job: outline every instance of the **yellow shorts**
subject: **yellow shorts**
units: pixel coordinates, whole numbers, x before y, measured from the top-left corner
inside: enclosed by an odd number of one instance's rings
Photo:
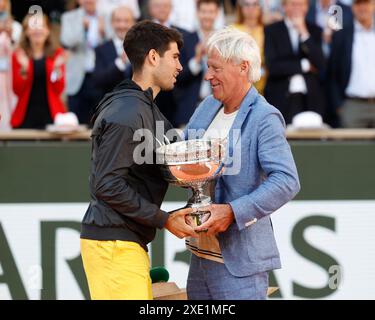
[[[101,241],[81,239],[81,253],[84,267],[89,287],[91,299],[96,300],[152,300],[152,290],[150,274],[150,260],[148,254],[138,243],[125,241]]]

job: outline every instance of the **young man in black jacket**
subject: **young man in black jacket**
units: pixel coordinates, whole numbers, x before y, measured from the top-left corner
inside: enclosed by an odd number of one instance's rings
[[[145,21],[137,24],[128,31],[124,43],[124,48],[133,68],[133,78],[122,82],[110,93],[105,96],[98,106],[93,118],[91,171],[90,182],[91,202],[82,222],[81,245],[82,257],[92,299],[152,299],[151,280],[149,275],[150,263],[147,251],[147,244],[155,238],[156,228],[165,228],[180,238],[196,235],[193,229],[185,223],[185,215],[191,212],[191,209],[182,209],[169,214],[159,209],[167,189],[156,162],[142,164],[139,160],[140,155],[138,149],[144,141],[136,137],[139,130],[151,133],[151,143],[155,146],[156,123],[163,123],[165,132],[173,128],[154,103],[155,96],[162,90],[171,90],[176,82],[176,78],[182,69],[179,59],[179,49],[183,46],[181,35],[176,31],[149,21]]]

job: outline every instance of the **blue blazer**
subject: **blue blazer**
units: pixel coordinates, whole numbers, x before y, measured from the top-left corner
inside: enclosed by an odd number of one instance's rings
[[[291,151],[285,135],[285,122],[280,112],[272,106],[252,87],[245,97],[229,133],[226,166],[223,176],[218,179],[215,189],[215,203],[228,203],[232,206],[236,221],[224,232],[219,234],[219,242],[225,264],[231,274],[239,277],[252,275],[261,272],[276,269],[282,267],[273,231],[270,215],[293,198],[299,192],[300,186],[297,171]],[[207,129],[221,107],[221,103],[210,95],[201,103],[192,117],[185,131],[192,129],[198,130],[197,138],[201,138],[204,134],[201,129]],[[231,165],[229,159],[234,159]]]

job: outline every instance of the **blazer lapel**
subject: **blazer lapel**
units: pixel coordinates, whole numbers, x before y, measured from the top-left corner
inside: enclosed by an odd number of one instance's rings
[[[241,135],[241,131],[243,124],[247,117],[258,95],[258,93],[254,86],[252,86],[243,100],[241,104],[240,108],[231,128],[228,135],[228,140],[229,152],[227,156],[232,157],[233,155],[233,151],[234,147],[238,142]]]
[[[217,100],[213,100],[213,101],[210,106],[207,106],[207,108],[204,108],[204,115],[199,115],[195,120],[193,125],[189,126],[189,130],[192,129],[197,131],[198,135],[198,139],[202,139],[204,134],[222,106],[221,102]]]
[[[109,42],[108,47],[109,53],[108,55],[111,61],[115,60],[118,57],[117,52],[114,41],[113,39]]]
[[[296,55],[296,54],[293,48],[292,41],[290,37],[288,29],[286,25],[285,20],[283,20],[280,24],[280,43],[283,43],[287,45],[289,53]]]
[[[348,75],[347,76],[345,80],[346,85],[349,83],[351,71],[352,63],[352,57],[353,45],[355,28],[353,23],[346,31],[348,36],[344,38],[346,39],[345,48],[344,59],[345,63],[344,68],[346,68],[347,72],[344,72],[344,75]]]
[[[82,21],[83,22],[85,16],[85,12],[84,11],[81,7],[77,9],[76,14],[77,20],[78,22]]]

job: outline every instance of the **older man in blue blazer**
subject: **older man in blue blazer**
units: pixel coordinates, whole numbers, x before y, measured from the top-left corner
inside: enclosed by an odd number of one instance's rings
[[[260,69],[261,63],[259,49],[253,39],[246,33],[230,28],[226,28],[213,34],[208,43],[208,69],[204,79],[210,81],[213,94],[202,102],[192,117],[186,129],[187,138],[222,139],[227,145],[227,150],[224,173],[219,179],[214,189],[215,203],[206,208],[211,212],[210,218],[195,231],[200,232],[198,239],[186,239],[187,248],[193,253],[190,266],[187,285],[188,298],[193,300],[266,299],[268,284],[268,271],[282,267],[273,231],[270,215],[293,198],[300,189],[297,171],[290,148],[285,136],[285,122],[280,112],[263,98],[251,84],[260,79]]]

